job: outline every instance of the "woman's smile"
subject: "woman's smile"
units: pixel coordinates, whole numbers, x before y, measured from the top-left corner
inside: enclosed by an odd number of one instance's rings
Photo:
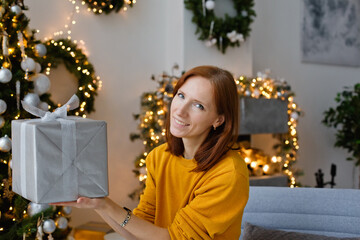
[[[188,126],[191,124],[188,124],[175,118],[174,119],[175,123],[176,123],[181,126]]]

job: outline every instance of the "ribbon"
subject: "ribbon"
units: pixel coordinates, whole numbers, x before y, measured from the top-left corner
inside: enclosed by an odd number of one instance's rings
[[[223,51],[223,40],[222,36],[220,36],[219,40],[220,44],[219,42],[220,46],[220,51]]]
[[[16,34],[18,35],[19,44],[21,52],[21,55],[23,59],[26,57],[25,49],[24,44],[23,35],[20,31]]]
[[[206,15],[206,11],[205,0],[202,0],[202,5],[203,15],[205,18]]]
[[[27,176],[26,171],[26,147],[25,142],[26,136],[26,127],[27,123],[41,121],[59,121],[61,125],[61,130],[62,144],[61,148],[62,162],[62,183],[64,196],[68,198],[76,199],[78,194],[77,169],[75,166],[75,162],[77,157],[76,140],[76,128],[75,121],[67,119],[67,111],[75,109],[79,106],[79,98],[74,94],[67,103],[57,109],[53,112],[44,111],[23,101],[22,100],[22,105],[25,110],[33,115],[42,118],[40,119],[35,119],[24,122],[21,126],[21,140],[20,169],[22,177],[21,178],[21,193],[26,199],[28,195],[28,191],[26,186],[27,182],[26,180]],[[35,191],[35,196],[38,197],[37,194],[38,190],[36,186]],[[39,197],[42,197],[52,189],[48,189],[46,193]],[[33,167],[37,167],[35,163]],[[36,152],[36,149],[32,150]],[[34,169],[35,173],[36,169]]]
[[[20,86],[20,82],[18,79],[16,82],[16,96],[17,106],[17,110],[20,111],[20,90],[21,90]]]
[[[211,21],[209,35],[209,37],[213,37],[212,36],[214,25],[214,21]]]
[[[24,109],[25,110],[35,116],[39,117],[44,121],[52,121],[60,118],[64,120],[67,116],[67,111],[75,109],[80,106],[79,105],[79,98],[74,94],[67,103],[63,105],[64,106],[58,108],[53,112],[45,111],[34,106],[26,103],[27,102],[21,101],[21,102]]]
[[[9,56],[8,45],[8,35],[4,30],[3,32],[3,37],[2,44],[3,56]]]

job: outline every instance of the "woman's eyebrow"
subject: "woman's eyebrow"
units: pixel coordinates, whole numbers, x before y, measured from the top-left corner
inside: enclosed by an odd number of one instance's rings
[[[206,107],[208,107],[207,104],[202,101],[195,98],[192,98],[193,101],[200,103]],[[184,95],[185,97],[186,95],[186,93],[185,93],[179,89],[177,92],[178,93],[180,93]]]

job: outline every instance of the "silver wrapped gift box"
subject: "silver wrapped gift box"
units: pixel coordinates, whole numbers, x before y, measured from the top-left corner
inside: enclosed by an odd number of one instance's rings
[[[12,141],[13,145],[12,154],[12,168],[13,186],[12,190],[27,199],[37,203],[45,203],[69,201],[75,201],[79,196],[92,197],[90,198],[108,196],[107,138],[106,122],[76,117],[64,117],[66,118],[49,121],[42,121],[41,119],[21,120],[16,120],[12,121]]]

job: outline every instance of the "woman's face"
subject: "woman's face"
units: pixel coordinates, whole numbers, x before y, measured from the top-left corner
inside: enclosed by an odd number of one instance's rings
[[[180,87],[177,93],[174,97],[171,104],[170,119],[170,130],[171,134],[179,138],[190,139],[203,142],[210,130],[214,126],[219,127],[223,122],[224,118],[222,115],[218,115],[215,103],[213,87],[210,82],[210,81],[205,78],[198,76],[194,76],[187,79],[185,83]]]

